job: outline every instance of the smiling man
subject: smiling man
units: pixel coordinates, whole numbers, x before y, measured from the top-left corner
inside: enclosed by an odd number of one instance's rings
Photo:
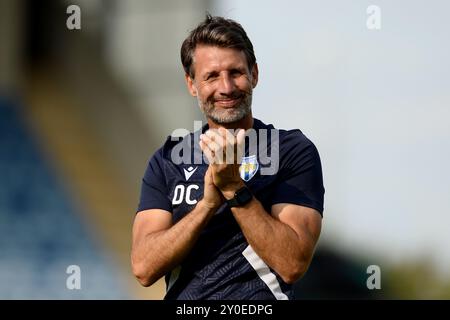
[[[141,197],[133,228],[132,269],[139,282],[144,286],[149,286],[162,277],[166,277],[167,291],[165,299],[293,299],[292,284],[303,276],[311,262],[321,229],[324,193],[320,159],[316,146],[299,130],[279,130],[252,117],[252,93],[258,82],[258,68],[252,44],[241,25],[232,20],[209,16],[192,31],[182,45],[181,55],[188,91],[195,97],[207,120],[200,134],[192,133],[179,142],[169,137],[163,146],[151,157],[142,182]],[[173,148],[180,144],[189,152],[191,160],[180,164],[173,159]],[[262,155],[269,153],[278,163],[276,172],[264,173],[266,164]],[[206,161],[198,164],[193,160],[200,154]],[[252,132],[257,139],[249,139]]]

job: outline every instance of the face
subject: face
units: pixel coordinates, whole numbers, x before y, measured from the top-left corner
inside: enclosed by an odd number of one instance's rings
[[[192,95],[197,97],[199,105],[206,117],[218,124],[227,124],[239,121],[251,114],[252,90],[257,85],[258,73],[257,64],[254,65],[253,70],[249,70],[246,57],[244,52],[234,49],[209,46],[203,46],[198,46],[194,52],[193,69],[195,76],[193,80],[188,74],[186,78],[189,91]]]

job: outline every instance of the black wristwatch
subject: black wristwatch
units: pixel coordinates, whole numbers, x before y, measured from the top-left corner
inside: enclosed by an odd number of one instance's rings
[[[234,197],[226,201],[229,207],[237,207],[242,206],[246,204],[252,200],[253,196],[253,195],[249,189],[245,186],[236,191]]]

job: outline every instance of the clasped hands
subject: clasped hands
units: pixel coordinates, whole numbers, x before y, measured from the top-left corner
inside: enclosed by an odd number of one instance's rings
[[[200,136],[200,147],[208,160],[209,166],[205,176],[204,195],[203,200],[206,206],[211,209],[217,209],[226,199],[230,199],[234,197],[235,192],[245,185],[240,176],[239,168],[241,159],[244,151],[245,130],[241,129],[235,134],[223,127],[218,129],[210,129]]]

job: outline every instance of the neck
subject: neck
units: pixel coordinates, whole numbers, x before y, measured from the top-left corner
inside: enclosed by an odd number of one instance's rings
[[[232,123],[220,124],[219,124],[215,122],[209,118],[207,118],[208,125],[210,129],[216,129],[220,128],[231,129],[237,130],[235,129],[242,129],[247,130],[253,127],[253,118],[251,113],[247,115],[247,116],[240,120]]]

